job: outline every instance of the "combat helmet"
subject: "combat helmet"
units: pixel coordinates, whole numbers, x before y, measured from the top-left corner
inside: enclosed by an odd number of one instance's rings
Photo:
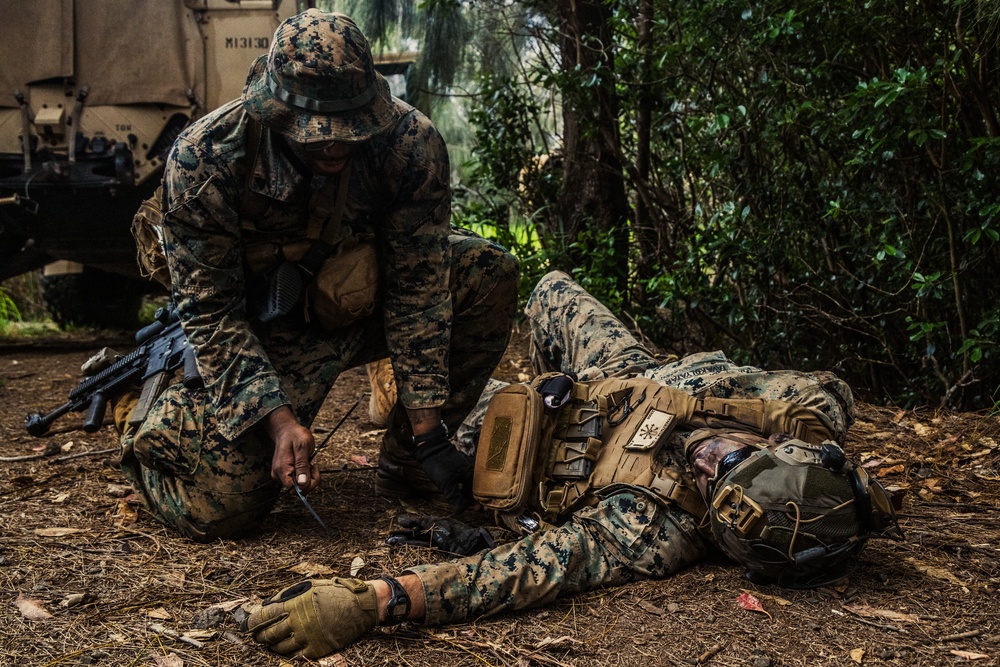
[[[826,585],[845,577],[872,536],[904,540],[891,499],[885,488],[862,468],[849,461],[840,445],[828,439],[817,446],[788,436],[776,436],[768,440],[742,433],[722,434],[703,429],[688,440],[718,437],[730,440],[742,447],[723,457],[707,489],[708,519],[713,537],[724,553],[745,566],[747,578],[757,583],[771,583],[794,588],[809,588]]]

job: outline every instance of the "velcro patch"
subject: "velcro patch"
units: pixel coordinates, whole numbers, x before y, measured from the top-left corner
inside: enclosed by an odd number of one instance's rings
[[[639,425],[624,449],[634,451],[647,451],[657,446],[665,435],[671,431],[671,424],[675,418],[673,414],[653,408],[649,408],[643,420]]]

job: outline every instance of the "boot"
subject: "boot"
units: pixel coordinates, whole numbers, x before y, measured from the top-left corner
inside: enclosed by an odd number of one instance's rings
[[[366,367],[370,388],[369,415],[370,422],[377,427],[383,428],[388,425],[390,413],[396,402],[397,394],[392,367],[390,359],[386,358],[379,361],[368,363]]]
[[[419,496],[444,499],[437,488],[429,479],[422,466],[412,455],[410,428],[404,411],[400,406],[389,413],[387,421],[390,425],[384,434],[381,444],[375,482],[376,491],[381,495],[393,498]]]

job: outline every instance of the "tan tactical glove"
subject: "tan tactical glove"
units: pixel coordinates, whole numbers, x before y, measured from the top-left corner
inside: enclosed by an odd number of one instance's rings
[[[312,659],[317,659],[339,650],[352,643],[377,625],[376,596],[372,587],[359,579],[336,579],[304,581],[283,590],[263,603],[262,607],[248,618],[246,627],[256,641],[267,645],[277,653]]]

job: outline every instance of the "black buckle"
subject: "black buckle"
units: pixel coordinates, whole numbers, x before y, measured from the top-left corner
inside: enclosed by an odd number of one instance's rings
[[[615,426],[621,424],[635,408],[645,400],[646,396],[645,388],[637,401],[633,405],[630,401],[633,391],[631,388],[621,399],[609,406],[608,412],[606,418],[610,426]],[[615,416],[620,412],[620,417]]]

